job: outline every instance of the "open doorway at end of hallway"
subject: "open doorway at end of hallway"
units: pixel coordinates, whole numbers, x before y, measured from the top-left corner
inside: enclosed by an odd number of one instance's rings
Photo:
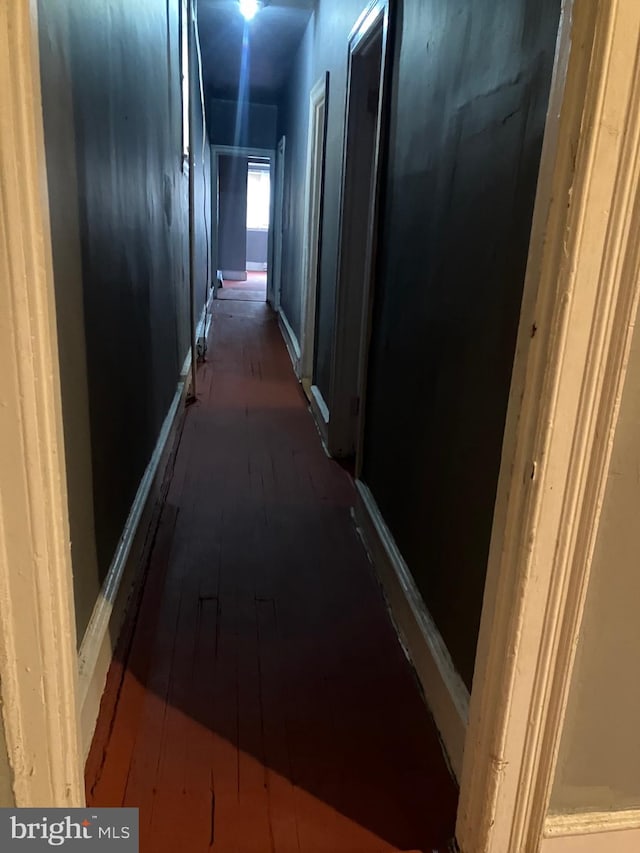
[[[214,151],[214,178],[217,189],[215,206],[217,223],[215,248],[219,285],[217,295],[219,299],[261,302],[267,301],[270,288],[272,239],[271,232],[273,199],[271,175],[272,167],[270,152],[239,150],[233,149],[228,152]]]

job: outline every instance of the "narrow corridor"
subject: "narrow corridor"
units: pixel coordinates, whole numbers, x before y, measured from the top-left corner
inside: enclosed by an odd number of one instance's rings
[[[453,835],[457,793],[444,761],[437,734],[387,615],[381,594],[350,516],[355,490],[348,474],[325,456],[271,310],[264,303],[216,301],[210,358],[199,370],[198,403],[189,409],[150,564],[140,611],[128,649],[112,665],[87,769],[87,793],[90,806],[140,806],[141,853],[196,853],[210,849],[230,853],[445,851]]]

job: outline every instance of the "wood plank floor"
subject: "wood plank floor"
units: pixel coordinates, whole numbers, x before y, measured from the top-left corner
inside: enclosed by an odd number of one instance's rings
[[[247,271],[247,279],[244,281],[224,280],[223,287],[218,290],[217,297],[220,300],[242,300],[264,302],[266,301],[267,282],[267,273],[263,272]]]
[[[88,803],[97,806],[139,806],[142,853],[290,853],[381,853],[385,851],[445,851],[453,834],[457,793],[442,756],[436,731],[396,637],[369,564],[349,516],[355,493],[349,474],[325,456],[302,393],[294,377],[273,313],[264,303],[216,302],[209,360],[199,370],[198,402],[189,409],[136,620],[130,623],[129,637],[112,665],[86,773]]]

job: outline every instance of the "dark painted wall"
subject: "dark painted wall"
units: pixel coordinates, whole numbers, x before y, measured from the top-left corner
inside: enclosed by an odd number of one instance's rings
[[[207,119],[209,131],[209,138],[212,145],[258,148],[271,150],[276,148],[277,115],[278,111],[277,106],[245,102],[238,111],[236,102],[207,97]]]
[[[211,258],[212,253],[211,234],[212,219],[211,196],[211,157],[208,137],[206,130],[204,92],[200,84],[200,68],[198,60],[197,51],[193,50],[191,57],[191,90],[194,95],[193,114],[193,134],[195,177],[195,197],[194,201],[195,213],[196,264],[195,271],[195,305],[196,321],[200,320],[209,292],[209,287],[213,280]]]
[[[65,447],[67,484],[77,636],[80,641],[100,590],[101,574],[98,567],[94,523],[92,461],[83,297],[83,279],[79,216],[79,200],[75,152],[75,132],[71,80],[68,13],[64,6],[53,7],[43,3],[39,11],[40,61],[42,70],[42,88],[52,243]]]
[[[268,264],[268,242],[269,232],[266,230],[250,229],[246,233],[246,255],[248,263]]]
[[[560,6],[559,0],[405,0],[399,8],[386,201],[370,358],[364,477],[374,494],[465,682],[471,685],[502,440]]]
[[[219,197],[219,224],[218,228],[219,242],[218,267],[224,271],[246,271],[247,255],[247,174],[248,162],[246,157],[232,156],[220,156],[219,161],[218,175]]]
[[[188,181],[181,168],[181,113],[178,0],[103,0],[97,3],[92,0],[42,0],[39,4],[43,96],[59,327],[63,350],[63,406],[68,469],[81,466],[81,477],[70,469],[70,506],[78,635],[81,640],[102,582],[108,570],[133,499],[173,397],[189,342],[188,236]],[[93,540],[94,562],[84,562],[74,543]],[[89,531],[86,504],[93,505],[94,530]],[[70,369],[74,358],[82,359],[85,371]],[[195,174],[204,183],[205,164],[201,160]],[[82,457],[82,442],[88,443],[87,458]]]

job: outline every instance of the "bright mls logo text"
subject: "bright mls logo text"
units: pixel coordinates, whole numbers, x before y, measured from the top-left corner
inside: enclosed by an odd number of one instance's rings
[[[13,814],[10,819],[12,840],[36,839],[45,840],[52,846],[60,846],[69,840],[89,840],[96,837],[101,838],[128,839],[131,833],[129,827],[116,827],[95,826],[86,818],[81,822],[74,822],[68,814],[62,821],[49,822],[45,815],[40,822],[23,823]],[[93,816],[95,821],[98,816]]]
[[[74,851],[108,853],[139,853],[139,814],[136,808],[85,808],[70,809],[42,808],[0,808],[0,853],[12,851],[27,853],[42,853],[53,848],[74,853]]]

